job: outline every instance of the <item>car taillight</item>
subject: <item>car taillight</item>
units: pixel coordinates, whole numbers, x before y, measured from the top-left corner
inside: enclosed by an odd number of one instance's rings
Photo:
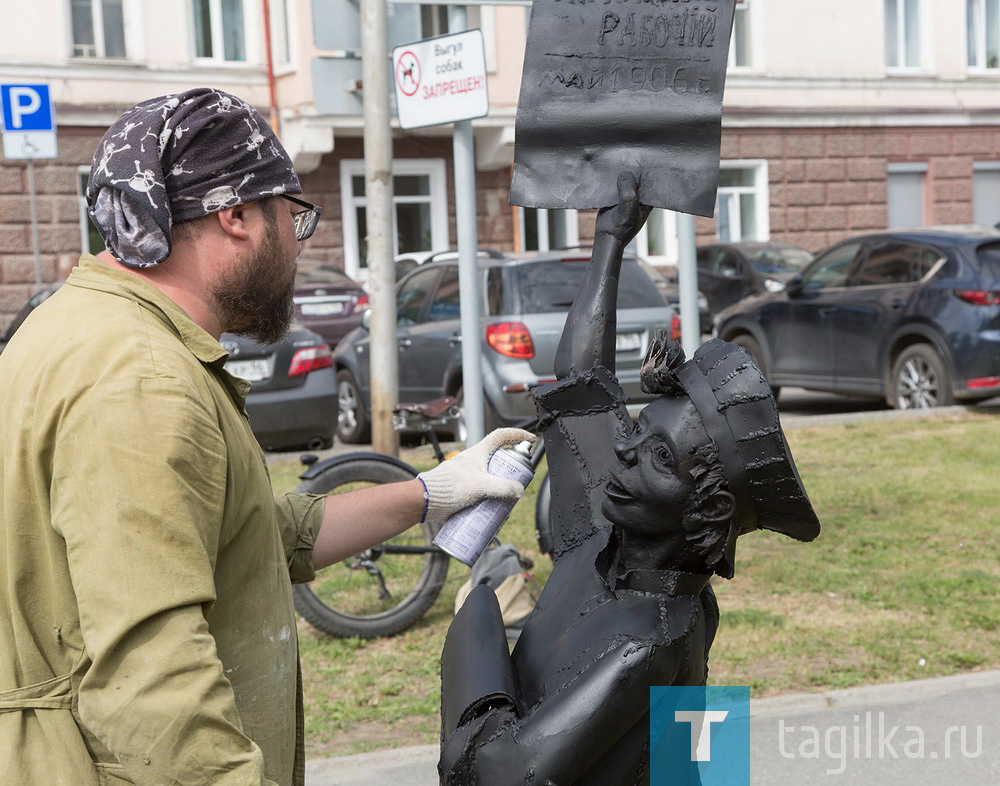
[[[1000,304],[1000,291],[980,290],[953,290],[954,294],[964,301],[974,305],[987,306],[991,306]]]
[[[362,294],[358,299],[355,304],[353,310],[354,313],[358,313],[362,312],[369,307],[369,298],[367,294]]]
[[[671,339],[678,342],[681,342],[681,322],[679,316],[675,313],[671,317],[670,333]]]
[[[977,390],[996,388],[996,387],[1000,386],[1000,377],[995,376],[991,377],[986,377],[967,380],[966,384],[967,388]]]
[[[525,325],[519,322],[504,322],[488,326],[486,330],[486,338],[489,345],[497,352],[508,357],[520,359],[529,359],[534,357],[534,348],[530,333]]]
[[[293,356],[288,373],[290,378],[306,374],[312,371],[332,366],[332,354],[328,345],[309,347],[297,350]]]

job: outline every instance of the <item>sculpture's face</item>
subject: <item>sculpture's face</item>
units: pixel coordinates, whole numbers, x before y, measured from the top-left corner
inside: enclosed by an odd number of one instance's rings
[[[614,446],[620,463],[611,470],[602,511],[609,521],[628,532],[645,537],[667,536],[672,532],[677,532],[694,487],[691,471],[695,462],[691,455],[692,450],[707,443],[709,439],[699,415],[687,396],[662,396],[643,409],[632,437]]]

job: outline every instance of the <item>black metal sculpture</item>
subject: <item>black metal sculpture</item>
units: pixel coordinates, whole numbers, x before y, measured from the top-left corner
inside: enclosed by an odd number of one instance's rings
[[[737,536],[763,527],[807,542],[818,535],[819,525],[799,478],[780,427],[775,400],[757,366],[742,348],[713,339],[686,362],[679,346],[660,334],[650,346],[642,371],[643,389],[660,395],[633,425],[614,374],[617,281],[624,247],[640,228],[649,209],[640,207],[635,177],[619,177],[619,204],[600,211],[590,269],[569,314],[556,359],[557,382],[537,391],[536,400],[546,441],[551,477],[555,567],[511,655],[496,600],[486,586],[474,590],[452,623],[442,655],[442,783],[457,786],[523,784],[637,784],[649,781],[648,688],[653,685],[705,685],[709,650],[720,618],[709,580],[712,574],[732,577]]]

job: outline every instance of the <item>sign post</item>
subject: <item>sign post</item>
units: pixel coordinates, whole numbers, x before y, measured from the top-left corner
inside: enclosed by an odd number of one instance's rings
[[[4,156],[8,159],[27,159],[27,167],[36,288],[41,286],[41,269],[36,192],[33,160],[38,159],[51,159],[57,157],[56,127],[49,86],[44,84],[0,84],[0,107],[2,111],[2,131]]]
[[[470,373],[462,373],[463,403],[467,444],[473,444],[484,436],[484,409],[481,368],[481,300],[478,269],[478,238],[476,222],[475,163],[471,120],[488,114],[485,52],[481,30],[475,29],[398,46],[392,52],[394,86],[399,124],[405,130],[454,122],[453,145],[457,231],[459,258],[459,291],[461,304],[462,367]],[[467,22],[464,7],[454,6],[449,9],[449,28],[464,28]]]

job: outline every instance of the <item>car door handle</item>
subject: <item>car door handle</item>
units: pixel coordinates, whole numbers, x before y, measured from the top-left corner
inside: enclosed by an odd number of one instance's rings
[[[908,304],[908,300],[900,298],[897,298],[890,301],[890,307],[893,309],[900,309],[904,307]]]
[[[828,317],[832,315],[837,310],[835,306],[826,307],[820,308],[818,312],[821,317]]]

